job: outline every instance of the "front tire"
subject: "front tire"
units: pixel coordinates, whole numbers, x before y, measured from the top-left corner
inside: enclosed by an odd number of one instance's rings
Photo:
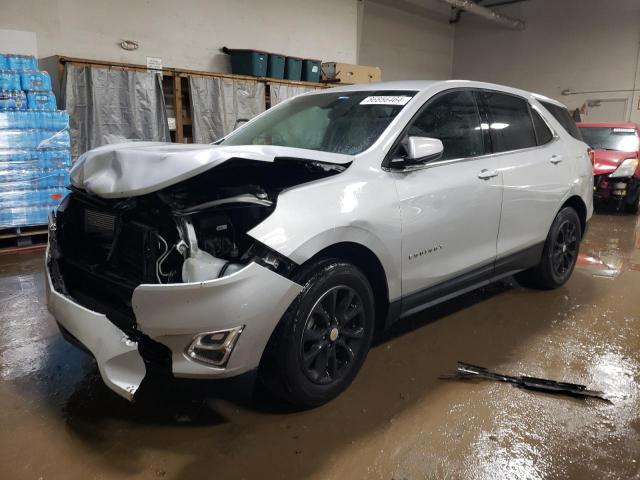
[[[634,214],[638,214],[640,210],[640,187],[639,185],[636,189],[636,194],[633,198],[631,202],[625,204],[624,209],[625,213]]]
[[[370,285],[364,274],[352,264],[336,259],[326,259],[304,268],[296,276],[295,281],[304,286],[302,291],[285,313],[273,334],[266,349],[260,369],[260,377],[266,388],[285,401],[301,407],[314,407],[328,402],[347,388],[363,364],[371,344],[375,322],[374,296]]]
[[[555,289],[565,284],[571,276],[576,264],[582,232],[580,220],[575,210],[570,207],[564,207],[557,215],[552,224],[545,243],[541,259],[538,265],[517,275],[516,279],[525,285],[542,289]]]

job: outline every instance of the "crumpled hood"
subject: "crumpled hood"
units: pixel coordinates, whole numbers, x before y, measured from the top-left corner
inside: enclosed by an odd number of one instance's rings
[[[302,149],[274,146],[222,146],[206,144],[179,144],[159,142],[130,142],[102,146],[84,153],[71,169],[71,184],[103,198],[118,198],[142,195],[159,190],[197,175],[233,158],[270,162],[279,157],[293,158],[338,164],[348,164],[353,160],[353,156]]]
[[[636,158],[636,152],[629,152],[609,150],[594,150],[594,173],[595,175],[611,173],[617,168],[622,161],[628,158]]]

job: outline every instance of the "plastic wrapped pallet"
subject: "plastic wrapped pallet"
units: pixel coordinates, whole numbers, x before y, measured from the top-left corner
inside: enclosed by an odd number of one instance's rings
[[[46,73],[35,70],[37,63],[34,57],[0,55],[0,76],[0,85],[15,89],[0,91],[0,228],[45,224],[50,211],[57,206],[66,193],[71,165],[69,127],[69,117],[66,112],[55,110],[56,100],[50,90],[50,79]],[[7,69],[21,74],[12,73],[4,75]]]
[[[57,206],[66,193],[66,187],[69,183],[70,156],[68,128],[57,130],[33,129],[9,129],[0,127],[0,181],[0,227],[11,227],[44,224],[47,220],[48,212]],[[0,112],[0,118],[5,114],[15,112]]]

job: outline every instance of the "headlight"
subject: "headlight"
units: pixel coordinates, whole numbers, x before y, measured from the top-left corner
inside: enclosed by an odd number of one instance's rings
[[[624,160],[618,167],[618,168],[608,176],[612,178],[623,177],[629,177],[633,176],[633,175],[636,170],[638,166],[639,160],[635,158],[630,158]]]
[[[191,359],[220,368],[224,368],[244,327],[236,327],[230,329],[204,333],[196,335],[186,350],[186,355]]]

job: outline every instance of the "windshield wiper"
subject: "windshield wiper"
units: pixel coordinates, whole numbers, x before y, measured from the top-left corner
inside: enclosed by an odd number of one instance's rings
[[[457,362],[457,371],[453,374],[440,376],[441,379],[459,379],[463,380],[478,379],[492,380],[509,383],[517,387],[531,390],[568,395],[581,398],[590,397],[610,402],[601,391],[589,390],[583,385],[525,376],[512,376],[493,372],[483,367],[473,365],[462,362]]]

